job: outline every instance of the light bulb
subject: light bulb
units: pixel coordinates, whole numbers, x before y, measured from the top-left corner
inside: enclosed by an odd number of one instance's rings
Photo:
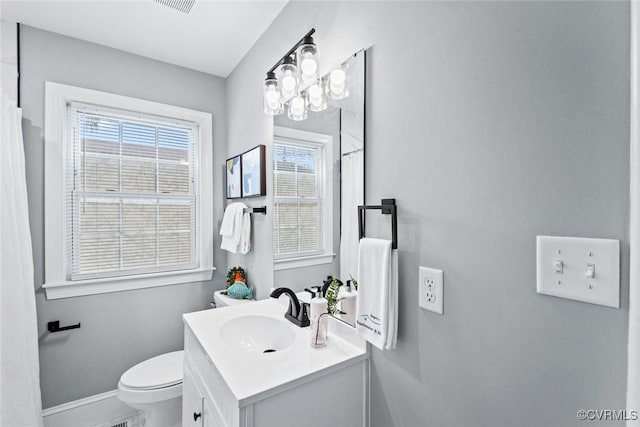
[[[283,76],[282,78],[282,82],[283,90],[287,91],[291,91],[295,89],[296,84],[296,80],[294,76],[293,75],[292,71],[288,70],[287,70]]]
[[[343,65],[341,67],[334,70],[330,72],[329,77],[325,83],[326,95],[330,98],[335,100],[339,100],[344,98],[348,96],[348,90],[347,77],[346,72]]]
[[[332,93],[337,94],[339,94],[343,92],[345,87],[344,83],[339,84],[332,81],[330,84],[330,88]]]
[[[278,88],[278,83],[273,72],[268,72],[265,81],[263,88],[263,108],[265,113],[271,115],[278,115],[284,113],[284,107],[280,100],[280,94]]]
[[[298,86],[297,71],[295,65],[291,64],[284,64],[281,68],[281,78],[280,78],[282,101],[285,102],[290,99],[296,95]]]
[[[305,107],[305,102],[303,97],[299,94],[292,98],[290,102],[289,107],[288,117],[293,120],[298,121],[305,120],[307,117],[307,111]]]
[[[280,96],[276,89],[275,85],[270,85],[265,94],[266,99],[269,104],[273,103],[277,103],[277,100],[278,102]]]
[[[345,71],[341,69],[337,69],[332,71],[330,75],[330,79],[332,84],[338,84],[336,85],[344,84],[346,77]]]
[[[311,36],[306,36],[303,40],[303,44],[300,45],[296,53],[297,63],[299,67],[301,81],[306,86],[309,84],[314,82],[317,78],[318,62],[316,45],[315,45]]]
[[[298,96],[292,99],[290,108],[293,111],[297,114],[301,112],[304,108],[304,102],[302,98]]]
[[[314,77],[317,70],[317,63],[312,53],[310,52],[306,52],[300,65],[303,74],[309,76],[313,75]]]
[[[308,107],[310,111],[319,112],[325,110],[327,106],[324,94],[321,85],[317,81],[307,88],[307,97]]]
[[[309,97],[312,98],[317,98],[322,96],[322,90],[320,86],[316,83],[317,84],[314,84],[308,88]]]

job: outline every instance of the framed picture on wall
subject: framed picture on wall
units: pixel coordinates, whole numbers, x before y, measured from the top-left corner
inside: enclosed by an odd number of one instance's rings
[[[265,145],[259,145],[241,155],[242,189],[242,197],[251,197],[266,196],[265,161]]]
[[[229,199],[239,198],[242,197],[242,177],[241,156],[239,155],[234,157],[233,157],[226,160],[226,198]]]

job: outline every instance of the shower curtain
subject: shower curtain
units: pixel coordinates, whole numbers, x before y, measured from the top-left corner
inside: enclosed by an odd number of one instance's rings
[[[40,388],[36,314],[31,239],[29,225],[24,153],[21,122],[21,110],[4,95],[0,94],[0,289],[0,426],[15,427],[38,427],[43,425]]]
[[[341,217],[340,264],[340,278],[347,280],[352,276],[356,279],[358,267],[358,250],[359,242],[357,212],[357,206],[364,204],[363,196],[364,174],[363,166],[364,164],[364,151],[361,149],[342,156],[341,172],[342,186]]]

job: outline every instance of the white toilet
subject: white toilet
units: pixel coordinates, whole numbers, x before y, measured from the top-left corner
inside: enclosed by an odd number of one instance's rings
[[[127,370],[121,377],[118,386],[118,399],[133,408],[144,412],[144,427],[181,427],[181,419],[182,388],[183,374],[183,350],[160,355],[144,361]],[[245,303],[253,300],[237,300],[221,294],[218,290],[213,296],[217,307],[221,307]]]

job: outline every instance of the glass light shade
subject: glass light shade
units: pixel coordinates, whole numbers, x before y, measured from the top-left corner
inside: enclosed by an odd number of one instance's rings
[[[317,112],[324,111],[327,107],[326,98],[324,92],[320,83],[316,82],[311,85],[307,88],[306,95],[307,107],[310,111]]]
[[[328,76],[326,80],[325,87],[326,95],[330,98],[336,100],[342,99],[348,97],[347,74],[345,65],[338,68],[331,71]]]
[[[311,43],[306,43],[300,46],[297,51],[297,63],[299,67],[300,76],[303,83],[310,83],[314,81],[318,78],[317,72],[318,68],[317,49],[315,44],[311,40]]]
[[[278,82],[274,75],[268,76],[264,83],[263,92],[263,109],[266,114],[275,115],[283,114],[284,110],[283,104],[281,101],[281,97],[280,93],[278,89]]]
[[[296,66],[292,59],[288,57],[279,69],[279,80],[280,92],[284,103],[297,95],[298,89],[298,71]]]
[[[300,93],[290,100],[289,104],[288,117],[292,120],[297,121],[301,121],[307,119],[308,113],[305,103],[304,97]]]

